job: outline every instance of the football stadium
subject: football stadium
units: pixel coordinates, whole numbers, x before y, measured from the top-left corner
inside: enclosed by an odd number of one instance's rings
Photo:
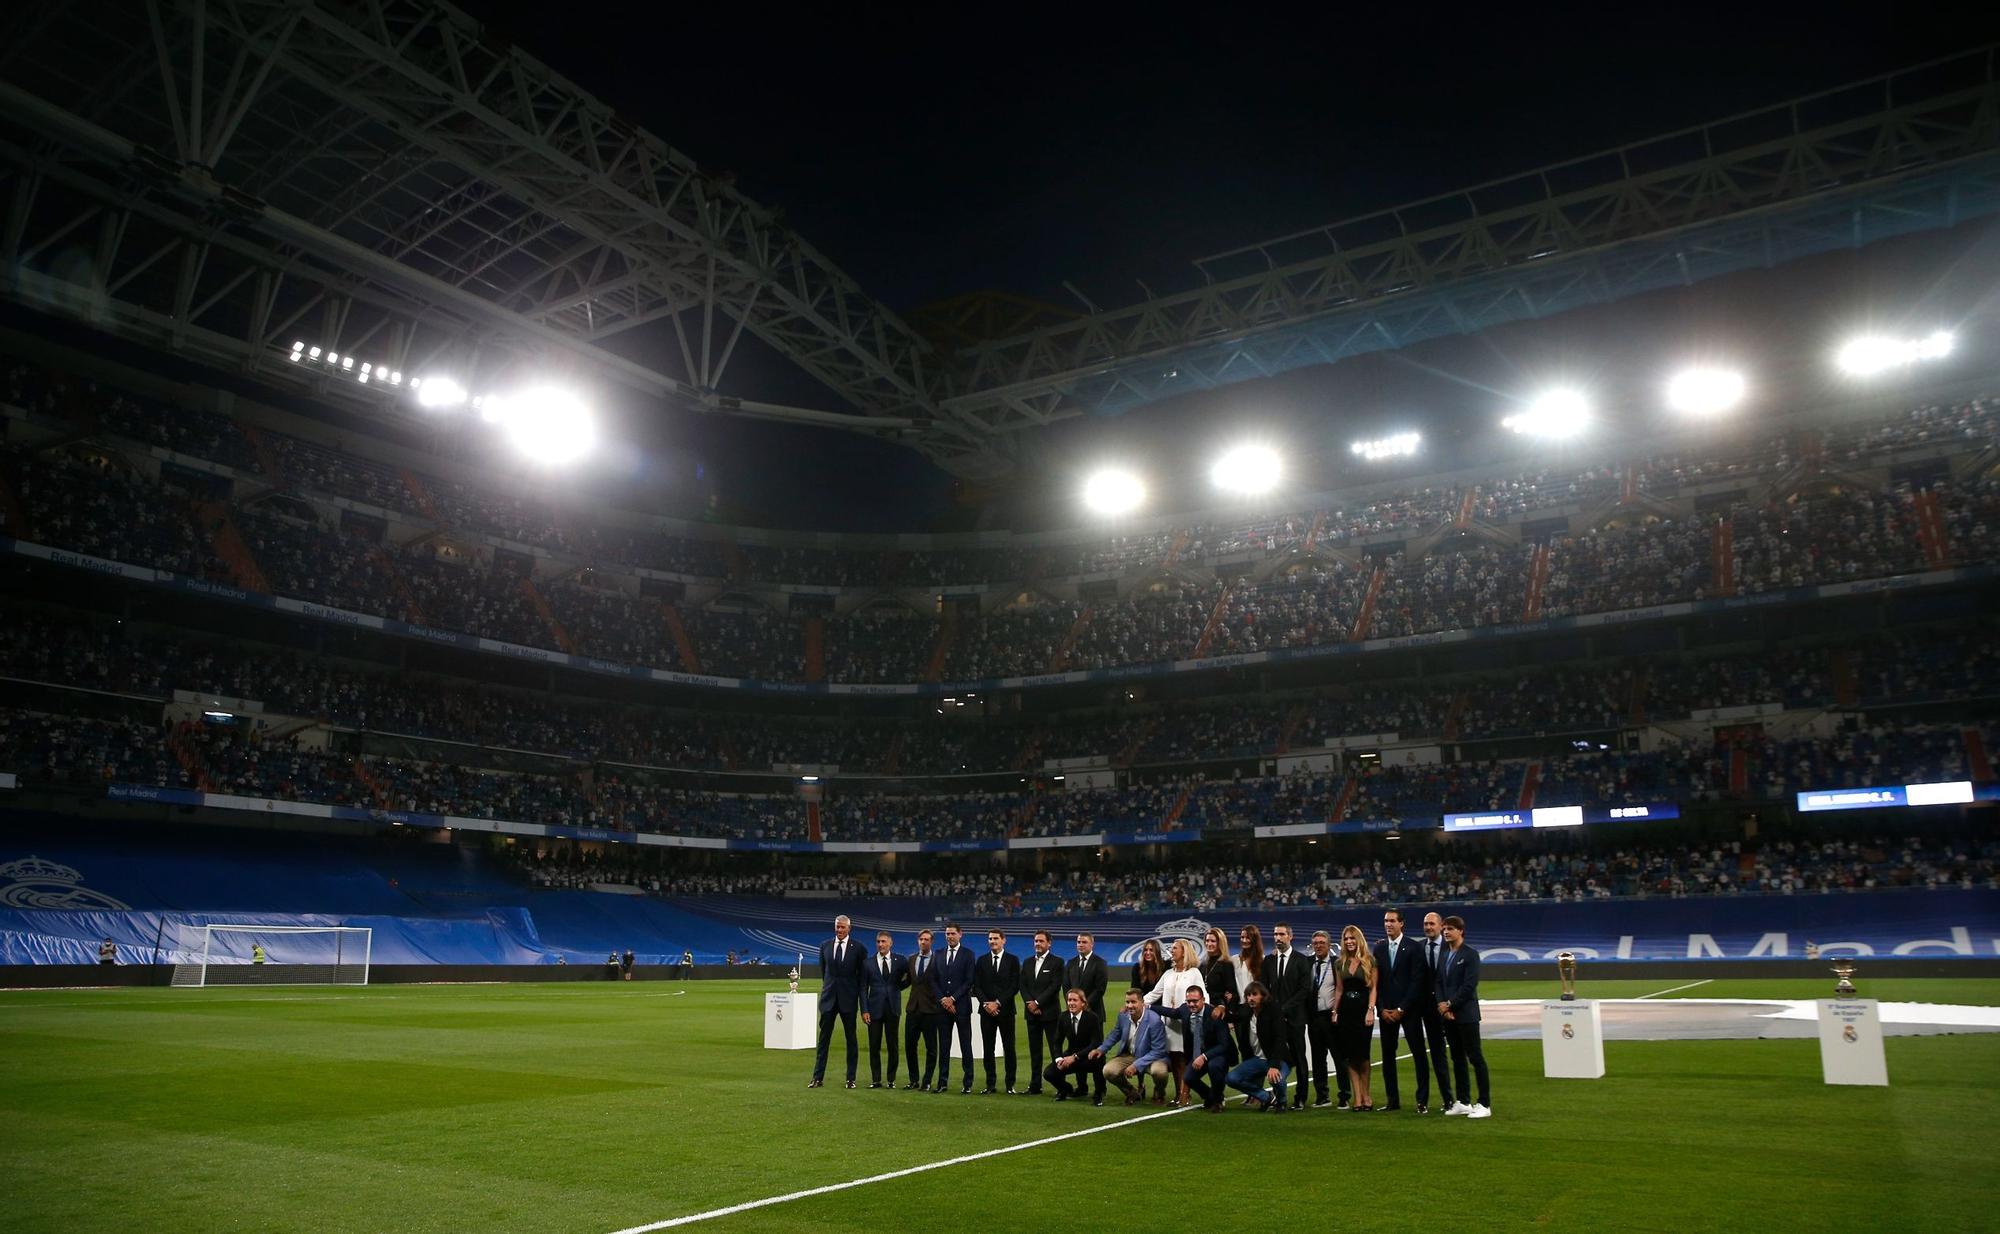
[[[1923,33],[1751,31],[1734,51],[1700,32],[1465,33],[1432,62],[1325,72],[1316,36],[1251,50],[1204,38],[898,29],[890,14],[600,12],[429,0],[47,0],[0,17],[0,1227],[23,1231],[725,1231],[1164,1224],[1744,1231],[2000,1229],[2000,1115],[2000,428],[2000,45]]]

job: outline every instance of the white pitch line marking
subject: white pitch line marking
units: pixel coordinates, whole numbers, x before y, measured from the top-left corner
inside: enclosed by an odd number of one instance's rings
[[[1189,1105],[1142,1115],[1062,1134],[857,1179],[803,1190],[708,1211],[626,1228],[614,1234],[649,1234],[653,1231],[682,1226],[816,1196],[837,1192],[1054,1144],[1188,1112],[1199,1107]]]
[[[1716,979],[1704,979],[1694,982],[1658,991],[1645,995],[1635,997],[1634,1001],[1654,998],[1663,995],[1681,991],[1712,983]]]

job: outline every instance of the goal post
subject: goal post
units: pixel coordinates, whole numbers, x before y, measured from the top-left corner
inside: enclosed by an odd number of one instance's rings
[[[242,924],[203,924],[198,948],[192,946],[175,968],[171,983],[176,986],[367,985],[372,946],[372,929],[367,927]]]

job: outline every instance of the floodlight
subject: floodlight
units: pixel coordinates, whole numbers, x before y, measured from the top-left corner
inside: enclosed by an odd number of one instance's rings
[[[1940,359],[1950,354],[1955,344],[1955,337],[1950,331],[1938,330],[1920,339],[1902,339],[1878,335],[1859,336],[1844,344],[1836,355],[1837,366],[1850,376],[1865,377],[1921,361]]]
[[[1370,462],[1392,458],[1413,455],[1420,444],[1420,433],[1406,432],[1374,440],[1354,441],[1350,447],[1352,453]]]
[[[314,346],[309,349],[308,355],[315,361],[320,359],[322,354],[322,350],[319,346]]]
[[[466,401],[466,391],[449,377],[435,377],[426,382],[420,382],[417,378],[411,381],[412,388],[418,388],[417,402],[421,407],[439,409],[460,405]]]
[[[1249,495],[1266,493],[1276,487],[1282,474],[1282,462],[1274,449],[1260,444],[1247,444],[1230,449],[1218,459],[1211,470],[1211,480],[1217,487],[1226,491]]]
[[[329,365],[337,365],[340,358],[337,352],[329,350],[326,356],[326,360]]]
[[[1572,437],[1582,433],[1589,424],[1591,409],[1588,401],[1579,391],[1569,388],[1557,388],[1546,392],[1535,399],[1525,411],[1503,419],[1503,426],[1513,431],[1529,435],[1557,439]]]
[[[594,443],[595,426],[589,409],[575,394],[553,387],[538,387],[504,398],[487,398],[486,415],[501,424],[513,446],[532,461],[554,465],[570,463],[588,453]]]
[[[1145,501],[1146,491],[1143,482],[1132,473],[1117,469],[1104,469],[1093,474],[1087,479],[1083,492],[1084,505],[1093,512],[1104,515],[1119,515],[1131,512]]]
[[[299,362],[302,358],[305,348],[303,341],[295,341],[289,355],[291,362]]]
[[[1713,415],[1729,411],[1740,403],[1748,385],[1742,374],[1734,370],[1717,368],[1690,368],[1674,376],[1668,384],[1666,394],[1667,405],[1674,411],[1692,415]]]
[[[401,386],[403,378],[400,371],[392,371],[390,377],[391,384]]]
[[[354,363],[352,356],[350,355],[342,358],[341,363],[342,370],[352,370]]]

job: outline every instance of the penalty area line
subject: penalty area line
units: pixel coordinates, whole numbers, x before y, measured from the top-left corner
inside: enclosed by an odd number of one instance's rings
[[[843,1182],[816,1187],[693,1214],[625,1228],[614,1234],[649,1234],[654,1231],[683,1226],[794,1201],[842,1191],[1059,1143],[1188,1112],[1198,1107],[1190,1105],[1132,1117],[1097,1126]]]
[[[1712,983],[1715,979],[1703,979],[1694,982],[1657,991],[1645,995],[1637,996],[1634,1001],[1654,998],[1664,995],[1695,988],[1704,985]]]

